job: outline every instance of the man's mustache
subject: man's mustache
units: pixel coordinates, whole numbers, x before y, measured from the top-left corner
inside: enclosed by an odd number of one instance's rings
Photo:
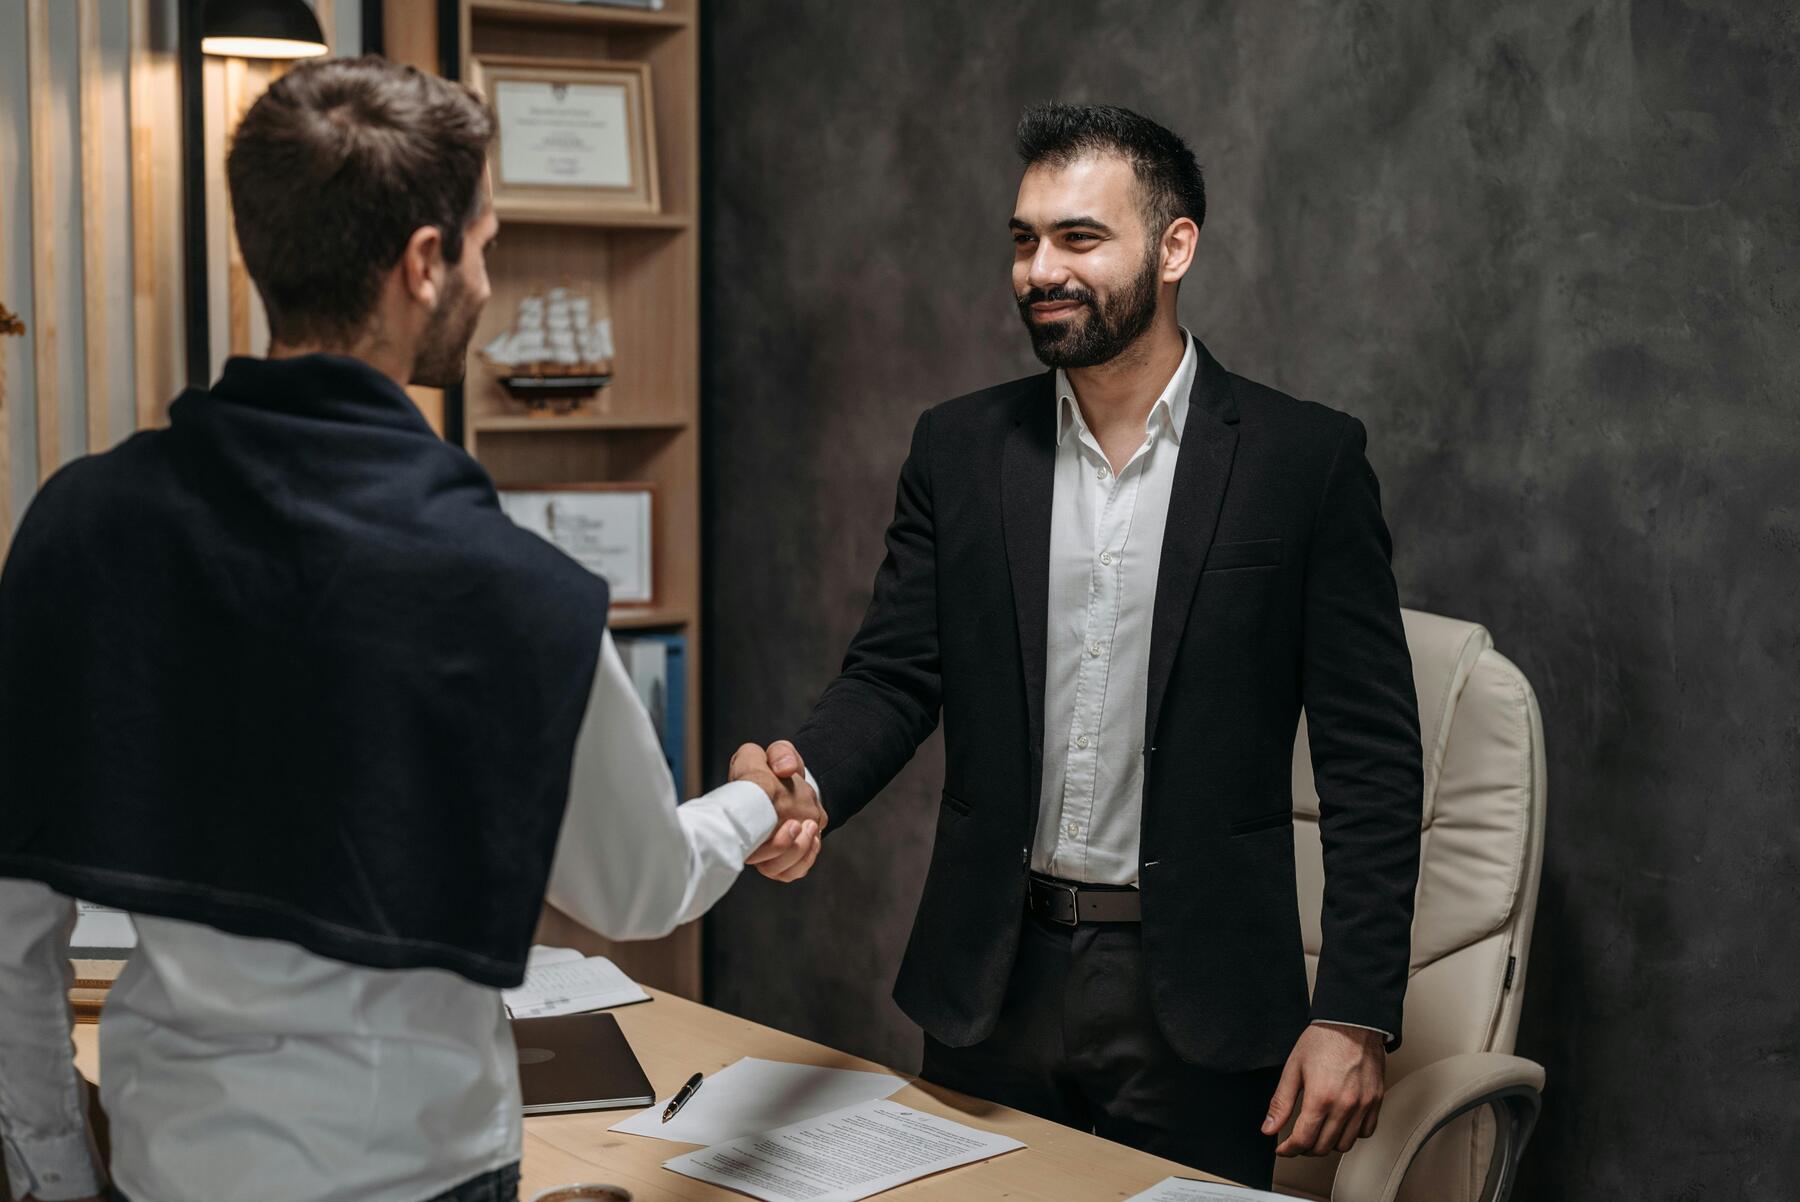
[[[1018,296],[1018,303],[1021,308],[1040,303],[1076,302],[1092,307],[1096,303],[1092,293],[1086,289],[1057,286],[1047,289],[1032,288]]]

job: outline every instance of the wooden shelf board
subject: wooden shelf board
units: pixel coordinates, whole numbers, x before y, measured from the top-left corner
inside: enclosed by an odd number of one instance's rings
[[[495,215],[505,223],[575,226],[605,229],[679,232],[693,228],[693,219],[688,215],[677,213],[595,213],[572,209],[555,208],[499,199],[494,204]]]
[[[568,4],[527,0],[471,0],[470,11],[473,17],[559,25],[604,26],[651,30],[659,29],[672,30],[690,28],[693,22],[690,14],[590,4]]]
[[[608,626],[614,629],[638,629],[689,625],[692,618],[690,611],[684,608],[656,606],[644,607],[633,606],[629,607],[615,606],[608,611]]]
[[[564,417],[541,417],[508,414],[478,416],[472,419],[471,426],[478,434],[509,433],[532,433],[681,430],[689,427],[692,423],[684,418],[599,414],[586,414]]]

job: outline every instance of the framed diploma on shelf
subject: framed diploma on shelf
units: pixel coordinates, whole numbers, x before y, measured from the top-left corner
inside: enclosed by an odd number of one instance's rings
[[[627,62],[579,62],[520,56],[478,55],[471,59],[471,82],[493,104],[498,128],[490,150],[490,173],[497,212],[579,222],[612,215],[639,215],[661,211],[648,64]]]
[[[508,486],[498,490],[502,508],[516,524],[546,539],[588,569],[607,580],[613,606],[651,606],[655,601],[653,562],[654,484],[588,484]]]

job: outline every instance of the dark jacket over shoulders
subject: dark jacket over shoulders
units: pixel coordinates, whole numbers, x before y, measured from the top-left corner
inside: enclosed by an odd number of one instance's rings
[[[212,390],[191,390],[172,404],[170,425],[64,467],[43,487],[24,519],[0,577],[0,875],[39,880],[66,894],[152,916],[204,923],[234,935],[291,941],[318,955],[373,968],[443,968],[479,984],[508,988],[522,980],[567,800],[575,742],[591,693],[608,600],[605,583],[505,516],[486,471],[436,435],[398,385],[356,358],[318,354],[278,360],[233,358]]]
[[[1422,777],[1417,705],[1377,486],[1359,420],[1229,374],[1200,347],[1200,361],[1179,453],[1153,610],[1140,875],[1150,995],[1164,1034],[1186,1060],[1222,1071],[1282,1062],[1310,1017],[1400,1031],[1419,847]],[[995,1027],[1020,928],[1041,777],[1054,435],[1053,375],[1045,373],[958,398],[924,413],[914,432],[870,605],[838,676],[796,737],[836,828],[873,799],[943,717],[947,764],[932,861],[894,997],[935,1038],[957,1047],[980,1041]],[[1304,706],[1319,794],[1326,873],[1322,952],[1310,1007],[1298,909],[1291,821],[1291,752]]]

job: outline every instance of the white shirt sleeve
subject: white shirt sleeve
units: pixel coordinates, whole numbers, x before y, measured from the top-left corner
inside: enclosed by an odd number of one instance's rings
[[[1328,1019],[1313,1019],[1310,1025],[1323,1025],[1372,1031],[1383,1036],[1385,1042],[1392,1043],[1393,1037],[1391,1033],[1379,1028],[1361,1024]]]
[[[14,1196],[31,1196],[46,1202],[98,1194],[104,1181],[87,1128],[84,1087],[74,1066],[68,990],[73,980],[67,942],[75,921],[75,902],[36,882],[0,878],[0,1136],[8,1181]]]
[[[642,707],[609,632],[604,637],[591,695],[577,740],[568,803],[551,872],[547,900],[564,913],[606,937],[620,940],[657,938],[704,914],[735,882],[747,856],[768,838],[776,826],[776,810],[761,788],[747,781],[732,783],[678,806],[673,780],[651,720]]]

